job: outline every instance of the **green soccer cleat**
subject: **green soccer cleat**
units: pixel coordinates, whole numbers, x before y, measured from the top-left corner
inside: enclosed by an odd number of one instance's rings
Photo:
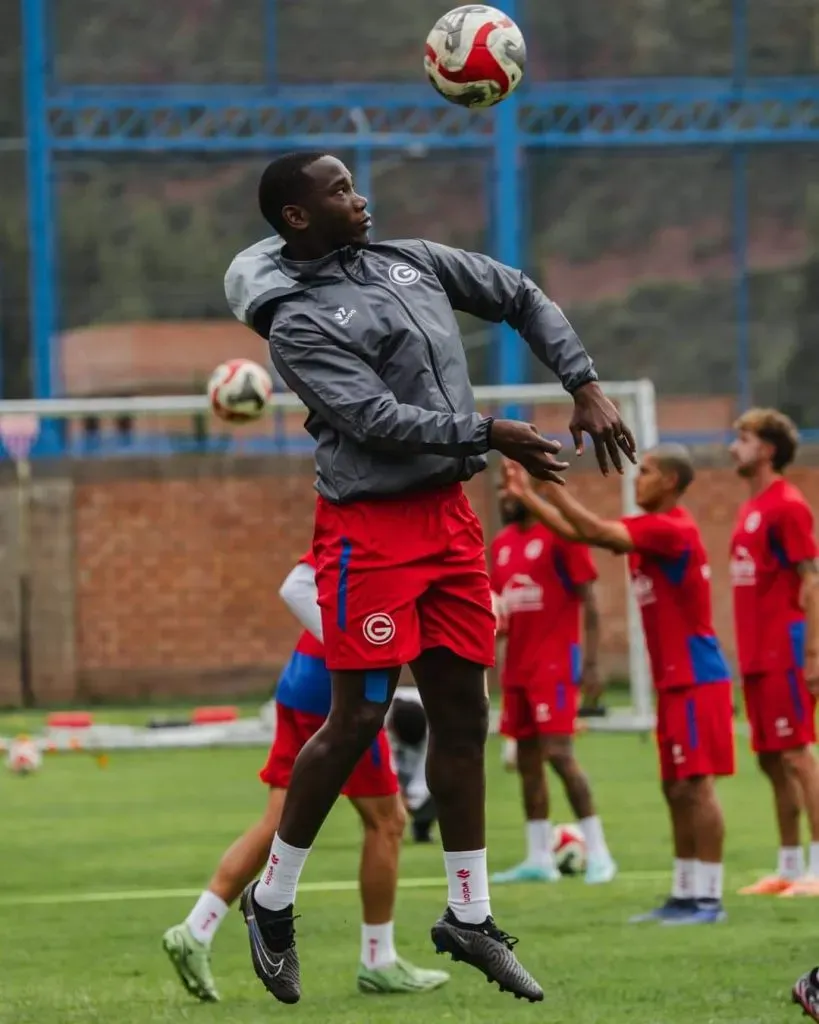
[[[419,968],[398,957],[395,963],[387,967],[372,969],[360,964],[357,977],[358,988],[362,993],[374,994],[420,993],[433,990],[441,987],[449,981],[449,976],[446,972]]]
[[[490,882],[494,884],[509,884],[531,882],[556,882],[561,880],[561,875],[556,865],[552,864],[537,865],[524,862],[506,871],[495,873],[490,877]]]
[[[219,998],[210,966],[210,950],[208,946],[196,940],[192,935],[187,925],[183,923],[172,927],[164,934],[162,944],[182,983],[189,993],[203,1002],[218,1002]]]

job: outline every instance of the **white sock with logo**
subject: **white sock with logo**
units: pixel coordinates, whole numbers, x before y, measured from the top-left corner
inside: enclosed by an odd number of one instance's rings
[[[272,844],[268,863],[262,876],[253,891],[253,898],[261,907],[274,911],[282,910],[295,902],[296,891],[300,875],[310,850],[293,847],[286,843],[276,834]]]
[[[695,874],[696,882],[695,895],[698,900],[704,899],[711,900],[721,900],[723,895],[723,864],[695,861],[696,870]]]
[[[374,925],[362,924],[361,941],[361,961],[362,965],[372,970],[376,970],[392,966],[397,961],[397,955],[394,943],[394,922],[389,922],[384,924]]]
[[[673,865],[672,898],[679,900],[689,900],[695,898],[696,888],[696,861],[692,859],[683,859],[675,858]]]
[[[219,897],[206,889],[201,895],[185,922],[194,938],[199,942],[209,945],[229,910],[228,905]]]
[[[779,851],[778,862],[778,875],[782,878],[791,881],[798,879],[805,873],[805,865],[804,850],[800,847],[781,847]]]
[[[487,861],[487,850],[483,849],[478,851],[452,852],[445,851],[444,856],[448,888],[448,905],[457,919],[463,923],[480,924],[491,914],[489,896]]]
[[[577,821],[585,839],[588,857],[598,860],[609,860],[611,856],[605,838],[603,826],[599,816],[595,815]]]

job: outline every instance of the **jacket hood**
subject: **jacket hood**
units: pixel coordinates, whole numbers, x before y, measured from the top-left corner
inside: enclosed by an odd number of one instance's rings
[[[281,255],[285,242],[280,236],[276,235],[261,240],[238,254],[231,263],[225,275],[224,284],[228,305],[237,319],[252,327],[254,315],[265,304],[305,290],[309,286],[290,273]]]

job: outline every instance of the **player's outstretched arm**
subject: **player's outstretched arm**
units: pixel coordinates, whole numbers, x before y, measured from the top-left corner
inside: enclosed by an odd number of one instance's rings
[[[323,643],[323,636],[314,567],[300,561],[290,572],[279,589],[279,595],[292,613],[305,629]]]
[[[600,468],[607,475],[609,457],[618,472],[622,472],[621,452],[634,463],[636,447],[633,435],[621,418],[618,410],[605,396],[597,383],[598,379],[593,363],[581,341],[560,308],[525,274],[483,255],[425,242],[434,270],[453,307],[491,322],[506,322],[520,333],[537,359],[554,372],[563,386],[576,400],[570,427],[577,453],[582,454],[584,431],[591,436]]]
[[[564,488],[556,488],[549,485],[547,489],[548,501],[552,503],[560,513],[574,528],[582,541],[590,545],[607,549],[619,553],[634,551],[635,545],[630,532],[621,521],[603,519],[587,508]]]

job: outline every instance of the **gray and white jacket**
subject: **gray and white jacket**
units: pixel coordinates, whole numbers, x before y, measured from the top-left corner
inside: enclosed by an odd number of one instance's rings
[[[557,375],[567,392],[598,378],[591,360],[563,313],[526,275],[484,256],[421,240],[377,242],[364,248],[344,248],[316,261],[297,263],[282,257],[283,240],[274,235],[237,254],[225,276],[226,299],[235,316],[268,340],[273,363],[284,381],[310,410],[304,426],[316,441],[317,489],[327,501],[342,503],[440,487],[467,480],[486,467],[491,419],[477,413],[454,309],[491,322],[507,322],[520,333],[536,357]]]

